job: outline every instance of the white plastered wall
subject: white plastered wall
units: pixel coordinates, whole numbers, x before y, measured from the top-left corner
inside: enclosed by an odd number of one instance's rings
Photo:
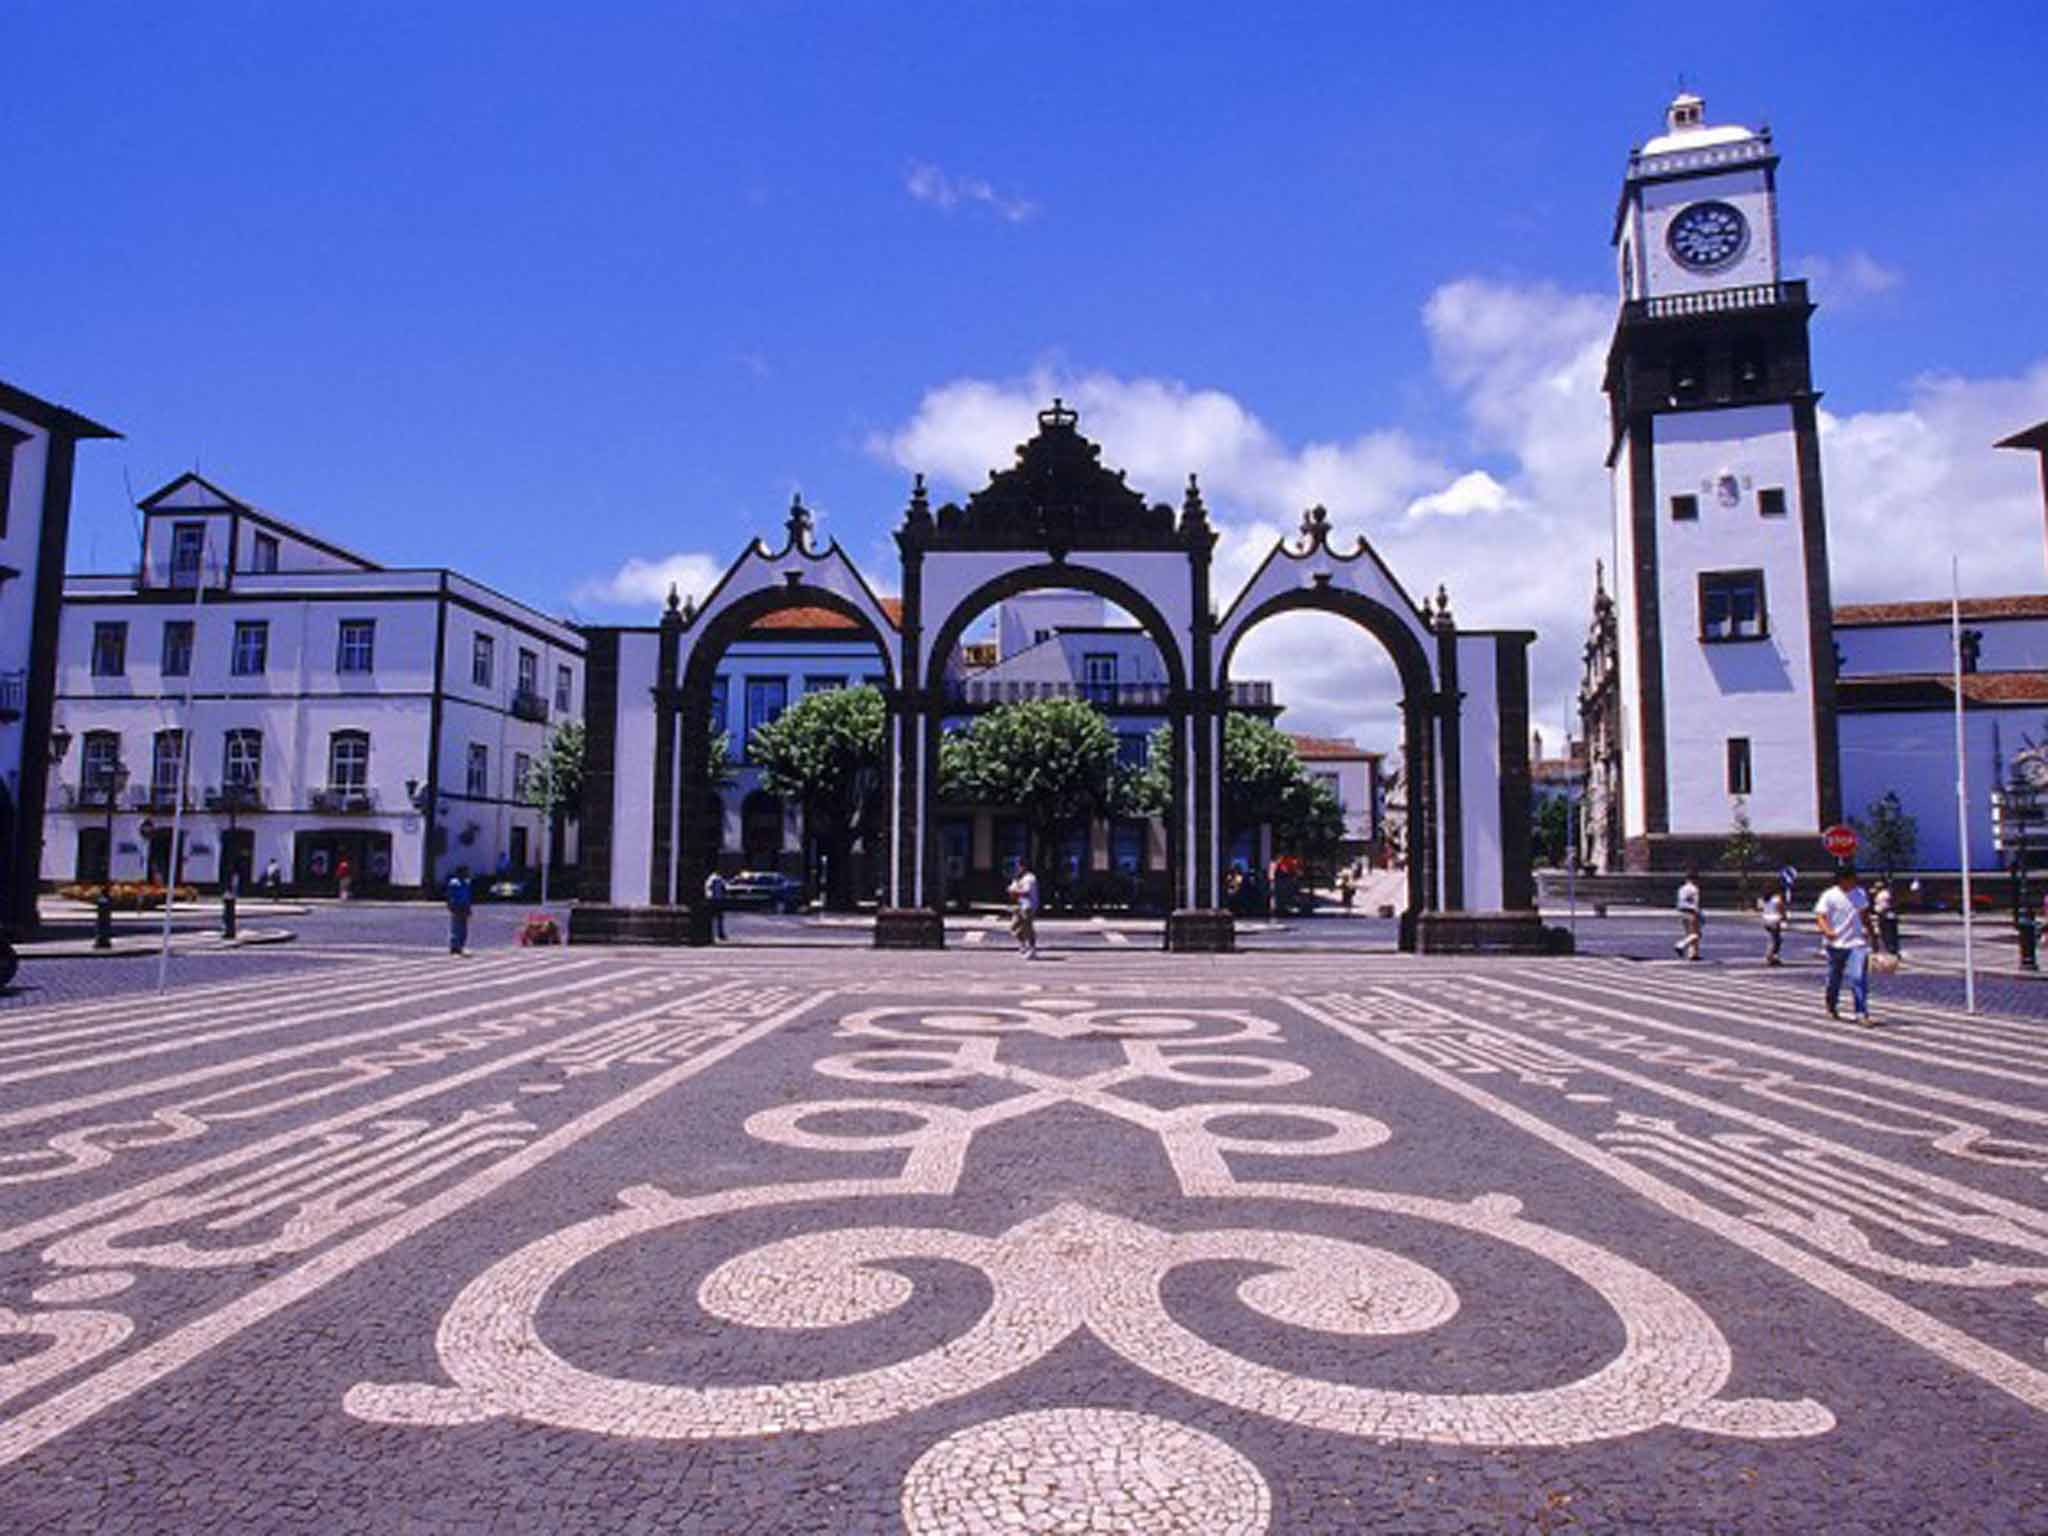
[[[657,712],[647,703],[655,685],[659,659],[659,635],[651,632],[623,632],[619,637],[618,676],[615,735],[610,901],[617,905],[646,906],[655,817],[653,778]]]
[[[1457,640],[1458,685],[1461,695],[1459,748],[1464,907],[1471,911],[1492,911],[1502,908],[1504,889],[1500,811],[1501,719],[1496,660],[1499,639],[1489,635],[1470,635]]]

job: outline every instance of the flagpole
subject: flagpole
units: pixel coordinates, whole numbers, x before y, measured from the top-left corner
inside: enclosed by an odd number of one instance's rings
[[[182,860],[182,813],[187,795],[194,742],[192,723],[194,688],[207,568],[205,555],[207,534],[203,532],[201,553],[195,580],[193,639],[187,662],[183,718],[180,730],[180,758],[167,867],[157,987],[159,993],[166,991],[177,878]]]
[[[1968,800],[1959,579],[1959,560],[1952,555],[1952,657],[1957,775],[1956,784],[1962,891],[1966,1013],[1976,1013],[1976,983],[1974,957],[1971,856],[1968,818]]]

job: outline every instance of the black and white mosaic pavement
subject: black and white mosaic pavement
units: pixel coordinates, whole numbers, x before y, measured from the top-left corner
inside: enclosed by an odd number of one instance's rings
[[[1832,1025],[1813,1000],[1759,976],[1599,960],[1449,964],[1401,957],[1080,954],[1033,965],[996,953],[496,951],[466,960],[367,950],[339,963],[0,1014],[0,1531],[57,1531],[1195,1532],[2048,1530],[2048,1043],[2039,1024],[1896,1001],[1876,1031]]]

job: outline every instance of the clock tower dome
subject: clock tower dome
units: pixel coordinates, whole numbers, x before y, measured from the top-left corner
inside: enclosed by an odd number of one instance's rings
[[[1777,858],[1811,862],[1820,829],[1840,818],[1829,584],[1806,283],[1781,279],[1776,180],[1779,161],[1768,129],[1708,125],[1701,97],[1682,92],[1668,106],[1665,131],[1631,153],[1612,230],[1621,305],[1606,365],[1622,708],[1622,822],[1628,867],[1665,870],[1715,862],[1740,806]]]

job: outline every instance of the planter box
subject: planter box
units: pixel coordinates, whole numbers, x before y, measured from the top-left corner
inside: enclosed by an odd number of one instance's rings
[[[1228,909],[1204,909],[1182,908],[1170,914],[1166,923],[1165,948],[1171,953],[1229,953],[1235,950],[1235,917]]]
[[[567,940],[570,945],[670,946],[700,946],[710,943],[710,913],[684,906],[652,907],[631,907],[577,904],[570,909]]]
[[[899,909],[883,908],[877,914],[874,935],[874,948],[881,949],[937,950],[945,947],[944,924],[941,914],[922,908]]]
[[[1417,947],[1422,954],[1506,954],[1527,955],[1570,954],[1572,944],[1568,930],[1546,928],[1537,912],[1531,911],[1429,912],[1420,913],[1416,927]]]

